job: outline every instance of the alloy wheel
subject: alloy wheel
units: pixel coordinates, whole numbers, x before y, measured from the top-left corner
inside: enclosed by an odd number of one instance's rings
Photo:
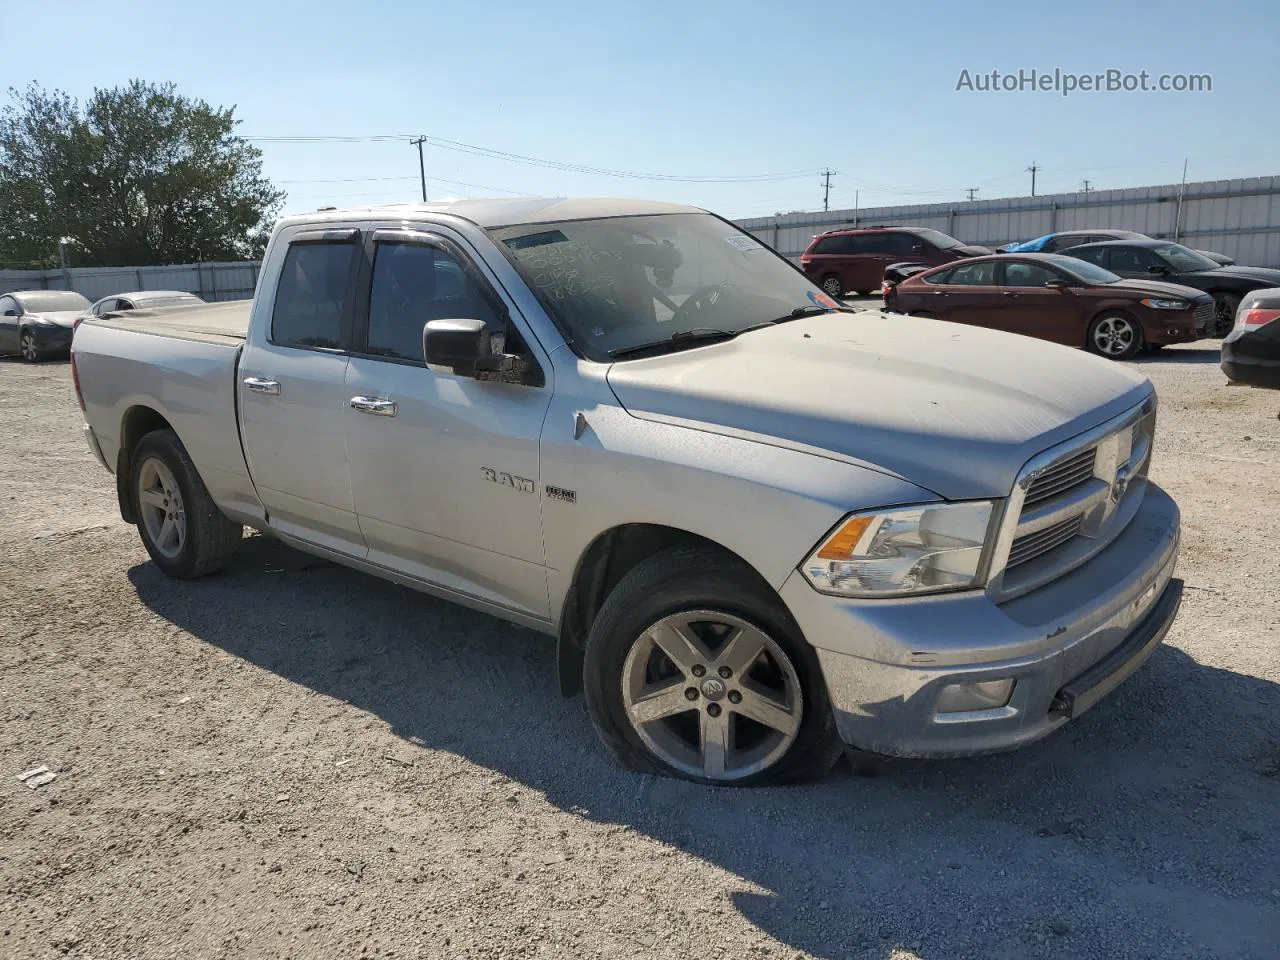
[[[157,457],[149,457],[142,464],[139,473],[139,508],[148,537],[156,550],[168,559],[176,559],[181,553],[186,541],[187,526],[182,495],[174,475],[167,465]]]
[[[835,277],[828,277],[822,283],[823,290],[829,295],[835,297],[840,297],[843,291],[841,281]]]
[[[670,766],[689,775],[710,780],[733,781],[763,771],[779,760],[796,740],[802,722],[803,698],[797,670],[780,645],[761,629],[733,615],[718,611],[698,610],[672,614],[653,624],[634,641],[622,669],[623,706],[632,728],[653,754]]]
[[[39,351],[33,334],[29,331],[25,331],[22,335],[20,341],[20,351],[23,359],[29,362],[36,362],[39,357]]]
[[[1096,326],[1093,333],[1094,343],[1099,353],[1109,356],[1120,356],[1130,349],[1138,336],[1131,321],[1123,317],[1114,316],[1103,318]]]

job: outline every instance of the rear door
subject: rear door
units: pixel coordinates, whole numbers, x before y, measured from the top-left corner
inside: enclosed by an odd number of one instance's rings
[[[545,621],[549,616],[539,490],[539,441],[552,387],[483,381],[424,366],[423,327],[433,319],[481,319],[505,352],[521,354],[545,372],[551,367],[513,305],[500,291],[494,277],[463,236],[437,224],[404,225],[391,221],[375,225],[367,250],[370,278],[361,295],[353,355],[346,373],[347,408],[342,413],[356,509],[371,561],[459,594]]]
[[[344,432],[345,383],[355,282],[361,257],[362,230],[355,224],[282,233],[274,243],[265,273],[271,278],[255,300],[249,338],[239,365],[238,403],[244,449],[251,476],[273,528],[346,555],[361,557],[367,552],[355,514]]]
[[[944,304],[944,311],[936,314],[942,319],[981,326],[995,326],[997,322],[994,309],[999,300],[999,291],[995,278],[995,261],[989,260],[969,263],[962,262],[949,272],[944,289],[945,296],[940,298]]]
[[[1023,261],[1003,261],[998,264],[997,279],[1000,289],[1000,300],[992,306],[994,325],[1000,329],[1074,346],[1083,345],[1085,336],[1082,317],[1083,301],[1073,288],[1059,289],[1044,286],[1053,279],[1072,283],[1068,278],[1038,263]]]

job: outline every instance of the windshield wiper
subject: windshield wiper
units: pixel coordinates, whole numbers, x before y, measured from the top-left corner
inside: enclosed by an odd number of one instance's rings
[[[792,320],[833,312],[857,312],[847,307],[841,307],[834,310],[815,305],[799,306],[787,314],[774,319],[770,324],[786,322]]]
[[[730,340],[745,330],[728,330],[712,328],[697,328],[690,330],[678,331],[663,339],[614,349],[607,352],[612,359],[649,351],[660,351],[664,349],[677,349],[686,345],[693,345]]]

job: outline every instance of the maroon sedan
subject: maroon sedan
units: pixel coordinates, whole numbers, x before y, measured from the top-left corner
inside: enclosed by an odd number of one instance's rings
[[[1087,349],[1114,360],[1130,359],[1143,349],[1204,338],[1213,316],[1213,299],[1208,295],[1190,287],[1152,280],[1124,279],[1091,263],[1060,254],[1015,254],[980,257],[918,273],[884,289],[886,307],[892,311],[999,329]]]

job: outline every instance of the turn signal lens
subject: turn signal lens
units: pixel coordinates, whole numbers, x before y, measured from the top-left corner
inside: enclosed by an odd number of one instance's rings
[[[856,516],[849,519],[822,547],[817,554],[819,558],[829,560],[846,560],[855,553],[855,549],[866,531],[872,524],[875,518],[871,516]]]

